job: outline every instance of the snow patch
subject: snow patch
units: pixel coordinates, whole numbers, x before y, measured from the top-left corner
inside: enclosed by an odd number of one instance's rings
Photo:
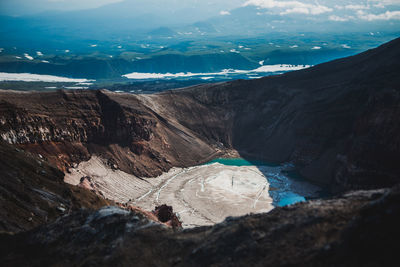
[[[28,54],[26,53],[24,53],[24,57],[28,59],[29,60],[34,60],[34,58]]]
[[[131,79],[155,79],[174,78],[195,77],[202,76],[209,77],[213,76],[215,79],[215,76],[226,76],[230,74],[242,74],[267,73],[284,72],[304,69],[312,66],[309,65],[298,65],[280,64],[275,65],[265,65],[253,70],[245,70],[225,69],[220,72],[212,73],[193,73],[189,72],[185,73],[183,72],[172,74],[174,73],[143,73],[135,72],[128,74],[122,76]]]
[[[91,85],[94,83],[86,82],[80,82],[75,85]]]
[[[220,12],[221,17],[222,16],[230,15],[232,14],[228,11],[223,10],[221,11]]]
[[[84,89],[88,89],[88,87],[73,86],[69,86],[71,87],[64,87],[65,89],[74,90]]]
[[[87,82],[93,81],[95,80],[81,79],[76,79],[63,77],[48,75],[44,75],[25,73],[8,73],[0,72],[0,81],[15,81],[36,82]]]

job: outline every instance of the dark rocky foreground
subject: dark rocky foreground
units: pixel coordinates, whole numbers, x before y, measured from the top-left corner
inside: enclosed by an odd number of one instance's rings
[[[205,227],[176,232],[146,219],[140,214],[131,213],[114,207],[104,208],[94,212],[82,210],[60,218],[55,222],[30,231],[13,236],[1,235],[0,239],[2,246],[0,250],[3,266],[143,266],[398,266],[398,241],[400,237],[400,186],[389,189],[355,192],[330,200],[317,200],[282,208],[278,208],[267,214],[252,215],[240,218],[229,218],[221,224],[211,227]]]
[[[351,57],[323,64],[309,69],[257,80],[203,85],[148,96],[111,93],[107,91],[60,91],[47,93],[0,91],[0,184],[0,253],[2,266],[86,265],[192,266],[398,266],[397,243],[399,239],[400,181],[400,38],[376,49]],[[95,155],[106,159],[111,168],[146,177],[156,176],[174,166],[182,167],[195,165],[234,151],[243,157],[253,157],[274,162],[292,162],[305,178],[323,185],[332,192],[365,189],[325,200],[317,200],[276,209],[269,213],[230,219],[219,225],[178,231],[148,219],[152,216],[135,208],[99,207],[114,204],[89,191],[63,184],[63,173],[70,167]]]

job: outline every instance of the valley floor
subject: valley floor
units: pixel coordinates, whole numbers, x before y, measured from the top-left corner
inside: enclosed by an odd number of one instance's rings
[[[255,166],[228,166],[217,163],[186,168],[174,168],[160,176],[156,178],[142,179],[118,170],[113,170],[105,164],[101,158],[93,156],[89,161],[80,163],[76,168],[70,169],[70,173],[65,175],[65,182],[76,185],[80,183],[85,186],[102,194],[107,198],[122,203],[128,203],[152,211],[156,205],[166,204],[172,206],[183,222],[183,227],[192,227],[206,225],[210,225],[221,222],[228,216],[240,216],[250,213],[256,213],[267,212],[273,209],[272,200],[269,194],[269,184],[263,173]],[[85,181],[82,177],[91,177]]]

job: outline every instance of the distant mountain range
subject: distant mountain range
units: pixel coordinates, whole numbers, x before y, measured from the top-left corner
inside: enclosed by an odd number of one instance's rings
[[[317,4],[313,1],[280,1],[243,1],[233,1],[227,6],[226,2],[190,1],[134,1],[120,2],[92,9],[76,11],[57,11],[17,17],[0,16],[0,72],[27,72],[39,74],[49,74],[80,78],[104,79],[113,78],[132,72],[164,73],[169,72],[212,72],[227,69],[254,69],[262,62],[267,65],[272,64],[298,64],[313,65],[337,58],[351,55],[376,46],[399,36],[400,22],[396,6],[387,5],[383,8],[372,4],[365,6],[346,5],[346,1],[337,1],[335,6],[327,1],[321,1]]]

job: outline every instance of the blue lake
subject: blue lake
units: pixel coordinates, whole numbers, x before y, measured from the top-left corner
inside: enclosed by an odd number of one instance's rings
[[[321,188],[302,179],[298,174],[293,171],[293,165],[289,164],[276,164],[255,160],[249,160],[241,158],[219,158],[206,163],[209,164],[218,163],[230,166],[255,166],[262,172],[269,182],[269,193],[273,200],[273,206],[284,206],[305,201],[308,199],[322,197]]]

